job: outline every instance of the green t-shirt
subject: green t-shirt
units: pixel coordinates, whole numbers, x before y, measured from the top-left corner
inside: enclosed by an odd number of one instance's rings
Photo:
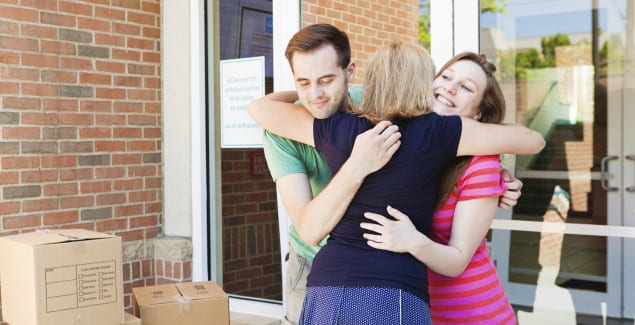
[[[265,131],[263,143],[265,157],[270,171],[274,181],[283,176],[298,173],[303,173],[307,175],[311,188],[314,197],[319,194],[328,183],[332,176],[325,159],[314,147],[278,136],[269,132]],[[317,246],[312,246],[306,243],[301,239],[293,225],[289,229],[289,245],[300,255],[307,258],[312,259],[319,250],[326,243],[326,238]],[[349,93],[353,101],[356,105],[360,102],[362,94],[362,87],[349,87]]]

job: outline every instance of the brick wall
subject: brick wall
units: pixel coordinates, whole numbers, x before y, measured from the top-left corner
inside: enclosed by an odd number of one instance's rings
[[[250,166],[265,161],[261,149],[250,150],[232,149],[225,149],[221,152],[223,223],[223,287],[226,292],[236,294],[264,298],[282,300],[281,283],[280,252],[275,185],[272,181],[268,170],[260,168],[255,169]]]
[[[115,234],[123,238],[124,244],[153,238],[162,231],[161,221],[162,203],[160,69],[160,0],[152,0],[32,1],[4,0],[0,6],[0,236],[43,228],[82,228]],[[135,276],[152,271],[151,262],[142,259],[137,261],[123,261],[128,283],[133,282]],[[126,302],[129,307],[130,289],[127,285]]]
[[[355,1],[339,0],[304,0],[302,4],[302,22],[304,26],[316,23],[329,23],[347,32],[351,42],[352,59],[357,65],[357,71],[355,83],[362,83],[365,63],[376,50],[394,40],[402,40],[408,42],[417,42],[418,31],[419,0],[388,0],[384,1],[362,0]]]

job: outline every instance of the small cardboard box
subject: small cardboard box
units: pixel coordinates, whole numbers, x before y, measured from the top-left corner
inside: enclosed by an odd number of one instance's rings
[[[133,288],[133,307],[135,316],[140,317],[144,325],[168,325],[177,324],[200,325],[229,325],[229,309],[228,296],[215,282],[189,282],[172,284]]]
[[[125,312],[124,313],[124,322],[120,324],[123,325],[142,325],[141,319],[129,313]]]
[[[124,321],[123,304],[122,245],[120,237],[79,229],[58,229],[19,234],[0,238],[0,273],[2,281],[1,292],[3,299],[3,320],[10,324],[33,325],[67,324],[116,325]]]

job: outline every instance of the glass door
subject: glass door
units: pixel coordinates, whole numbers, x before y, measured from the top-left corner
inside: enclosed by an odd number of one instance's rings
[[[635,224],[634,192],[635,188],[635,134],[631,125],[635,120],[631,102],[635,102],[634,79],[633,0],[543,1],[534,0],[480,1],[479,19],[471,19],[475,12],[457,4],[477,1],[455,0],[453,8],[453,32],[477,30],[478,48],[465,48],[483,53],[497,65],[499,78],[507,101],[507,122],[521,123],[541,132],[547,141],[545,149],[537,155],[505,157],[504,164],[524,182],[523,195],[513,212],[501,213],[493,225],[490,244],[500,277],[513,304],[517,307],[519,324],[532,324],[547,320],[561,324],[574,323],[587,315],[633,319],[635,312],[635,241],[632,228]],[[454,53],[460,47],[455,36]],[[433,57],[435,36],[433,27],[432,42]]]

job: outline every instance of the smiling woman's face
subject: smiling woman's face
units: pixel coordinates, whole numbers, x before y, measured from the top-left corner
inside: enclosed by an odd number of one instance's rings
[[[479,120],[481,116],[479,108],[487,83],[486,75],[480,66],[469,60],[461,60],[456,62],[440,73],[433,83],[434,100],[433,103],[433,110],[440,115],[458,115]]]

